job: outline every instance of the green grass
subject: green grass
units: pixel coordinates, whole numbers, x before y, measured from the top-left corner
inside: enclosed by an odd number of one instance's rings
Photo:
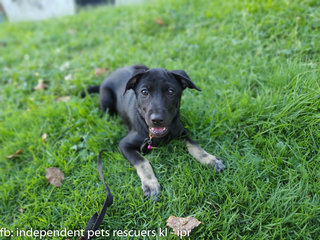
[[[93,213],[101,208],[105,195],[103,186],[98,177],[96,158],[98,151],[104,148],[109,150],[103,159],[105,177],[114,195],[114,204],[108,209],[101,228],[112,230],[155,230],[166,227],[166,220],[170,215],[195,217],[203,223],[191,233],[191,239],[320,239],[320,204],[319,200],[320,182],[319,152],[320,132],[320,69],[319,65],[320,43],[320,4],[317,0],[275,1],[234,0],[200,1],[165,0],[140,6],[116,7],[103,7],[80,12],[77,16],[30,23],[0,23],[0,226],[11,230],[31,228],[41,230],[83,229]],[[183,143],[177,140],[147,155],[162,187],[160,201],[156,203],[144,198],[136,172],[119,152],[118,143],[126,133],[119,117],[108,119],[99,112],[97,95],[82,99],[78,95],[85,86],[100,83],[103,79],[94,75],[95,67],[107,67],[111,70],[136,63],[143,63],[151,67],[164,67],[168,69],[184,69],[203,92],[185,90],[182,102],[182,119],[190,134],[206,150],[224,159],[227,169],[221,174],[197,163],[188,153]],[[45,178],[45,169],[52,166],[58,167],[66,174],[62,188],[52,187]],[[40,78],[48,85],[47,91],[39,92],[32,90]],[[25,152],[12,160],[4,158],[21,148]],[[54,101],[59,96],[72,96],[69,102]],[[46,145],[40,140],[43,133],[49,134]],[[160,17],[167,25],[161,26],[154,21]],[[60,66],[68,61],[70,67],[60,71]],[[72,80],[63,80],[68,74],[72,74]],[[171,234],[169,239],[179,239]]]

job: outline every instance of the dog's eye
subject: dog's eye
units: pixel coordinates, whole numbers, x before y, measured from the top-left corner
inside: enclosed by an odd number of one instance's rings
[[[176,92],[172,89],[170,87],[168,90],[168,94],[171,95],[172,95]]]
[[[147,89],[143,89],[142,88],[141,93],[146,96],[146,95],[150,94],[149,93]]]

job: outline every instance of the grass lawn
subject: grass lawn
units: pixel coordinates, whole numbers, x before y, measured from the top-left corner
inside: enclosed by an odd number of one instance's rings
[[[154,230],[166,228],[166,221],[170,215],[182,217],[193,216],[203,223],[190,234],[191,239],[320,239],[320,168],[319,163],[320,131],[320,3],[316,0],[278,0],[260,1],[256,0],[204,1],[164,0],[143,5],[121,7],[103,7],[82,11],[76,16],[38,22],[0,23],[0,227],[14,232],[18,229],[57,230],[83,229],[93,213],[100,210],[105,197],[104,188],[98,176],[96,161],[98,151],[106,147],[109,151],[103,156],[104,174],[114,196],[114,204],[108,209],[101,228],[107,230]],[[106,67],[110,70],[142,62],[150,67],[163,67],[169,69],[184,69],[202,92],[186,89],[182,100],[182,119],[191,136],[207,151],[221,157],[227,168],[222,174],[201,165],[190,156],[184,143],[176,140],[145,155],[149,159],[162,188],[161,198],[158,203],[144,198],[136,171],[124,158],[118,148],[118,143],[127,133],[119,117],[102,116],[99,110],[97,94],[81,100],[79,94],[86,86],[100,83],[104,77],[94,75],[95,68]],[[48,183],[44,173],[48,167],[57,167],[65,173],[64,183],[59,189]],[[40,78],[49,87],[43,91],[34,91]],[[23,153],[11,159],[4,158],[22,148]],[[158,234],[155,239],[180,239],[171,234],[163,238]],[[64,102],[55,99],[69,95],[71,100]],[[46,144],[40,138],[45,132],[48,136]],[[16,236],[12,239],[26,239]]]

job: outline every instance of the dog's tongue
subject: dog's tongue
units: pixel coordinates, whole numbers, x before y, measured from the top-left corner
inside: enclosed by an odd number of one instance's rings
[[[165,132],[166,132],[167,128],[165,127],[151,127],[150,130],[151,133],[154,134],[161,134]]]
[[[167,128],[163,127],[157,128],[158,127],[154,127],[150,129],[154,130],[152,131],[161,132],[163,131]]]

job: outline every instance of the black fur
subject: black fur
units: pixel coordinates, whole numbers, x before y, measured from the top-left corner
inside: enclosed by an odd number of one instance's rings
[[[98,86],[90,87],[87,90],[88,93],[100,93],[100,107],[103,112],[107,111],[111,114],[118,113],[122,118],[128,129],[128,135],[121,140],[119,147],[124,156],[132,165],[136,167],[142,182],[143,191],[146,196],[156,197],[160,192],[160,187],[149,163],[140,153],[140,148],[146,141],[149,137],[149,133],[153,135],[152,143],[153,147],[162,141],[167,141],[173,138],[177,138],[190,139],[180,121],[180,102],[182,93],[185,88],[191,88],[200,91],[191,80],[187,74],[182,70],[169,71],[162,68],[154,68],[150,69],[143,65],[133,65],[135,66],[121,68],[113,72],[103,81],[98,90]]]

